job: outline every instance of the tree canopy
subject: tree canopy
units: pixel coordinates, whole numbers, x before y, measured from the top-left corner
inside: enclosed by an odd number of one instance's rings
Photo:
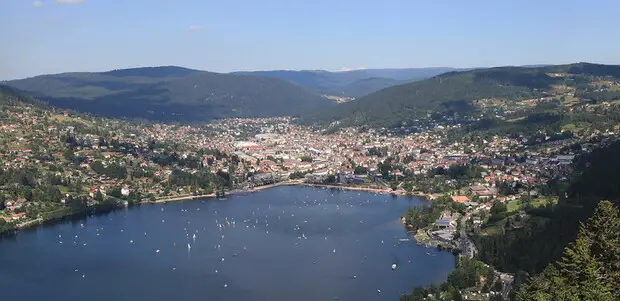
[[[610,201],[601,201],[593,215],[586,223],[581,226],[576,240],[567,247],[561,260],[555,264],[551,264],[539,275],[533,278],[527,283],[522,286],[517,295],[517,300],[525,301],[530,300],[620,300],[620,241],[620,219],[618,210]]]

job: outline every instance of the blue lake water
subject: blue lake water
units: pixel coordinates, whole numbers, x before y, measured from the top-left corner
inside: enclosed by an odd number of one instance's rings
[[[16,236],[0,239],[0,290],[3,300],[251,300],[259,301],[288,300],[396,300],[415,286],[443,282],[454,266],[453,254],[416,245],[414,241],[400,241],[408,236],[398,217],[410,206],[424,205],[426,201],[418,198],[383,195],[354,191],[291,186],[279,187],[245,195],[235,195],[224,200],[208,199],[139,206],[78,221],[70,221],[20,232]],[[390,269],[393,263],[397,264],[397,270]]]

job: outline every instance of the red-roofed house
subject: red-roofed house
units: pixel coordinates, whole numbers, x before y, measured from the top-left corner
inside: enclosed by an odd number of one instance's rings
[[[451,196],[452,201],[458,203],[463,203],[470,202],[470,199],[466,196]]]
[[[14,220],[18,220],[24,218],[25,218],[26,213],[25,212],[22,212],[18,213],[13,213],[12,215],[12,219]]]

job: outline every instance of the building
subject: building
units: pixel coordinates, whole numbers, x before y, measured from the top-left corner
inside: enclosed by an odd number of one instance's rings
[[[455,228],[456,226],[456,221],[452,218],[441,218],[435,221],[434,227],[438,229],[442,229]]]
[[[252,175],[254,176],[250,177],[250,181],[253,185],[258,186],[270,184],[272,184],[276,182],[276,178],[273,173],[259,173],[261,174]]]
[[[458,203],[466,203],[472,201],[466,196],[451,196],[452,201]]]
[[[129,196],[130,192],[129,188],[125,186],[126,187],[122,187],[121,190],[121,195],[124,196]]]

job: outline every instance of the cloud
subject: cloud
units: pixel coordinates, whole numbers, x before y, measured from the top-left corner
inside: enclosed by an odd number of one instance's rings
[[[36,0],[32,2],[32,5],[36,7],[41,7],[45,5],[46,4],[42,1],[40,1]]]
[[[57,4],[81,4],[85,1],[83,0],[55,0],[53,1]]]
[[[192,31],[197,31],[204,30],[205,28],[204,26],[194,25],[190,26],[189,27],[188,25],[187,30]]]

